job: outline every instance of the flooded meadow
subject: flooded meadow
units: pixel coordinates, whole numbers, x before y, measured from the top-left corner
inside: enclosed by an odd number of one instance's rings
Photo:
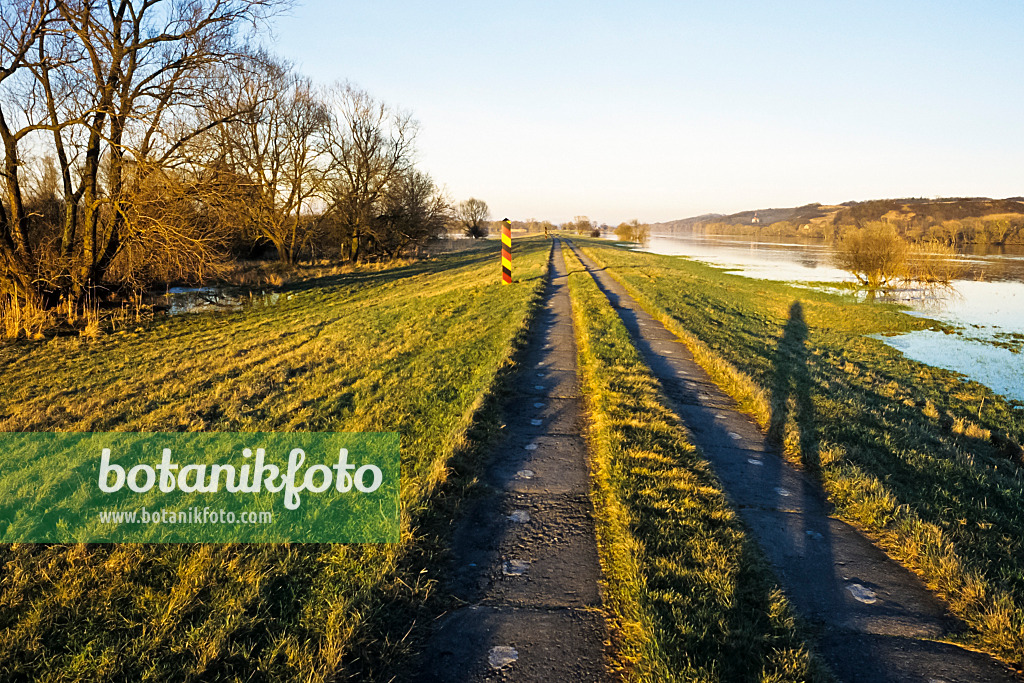
[[[948,287],[901,290],[887,294],[884,299],[906,305],[910,314],[937,320],[955,329],[953,335],[934,329],[881,338],[911,359],[960,373],[986,385],[1009,399],[1024,402],[1024,246],[995,247],[987,245],[967,245],[955,256],[964,273]],[[822,240],[805,240],[758,238],[755,242],[743,237],[688,235],[684,236],[652,236],[641,251],[692,258],[747,277],[789,282],[838,291],[849,291],[847,283],[855,282],[853,276],[833,265],[831,246]]]

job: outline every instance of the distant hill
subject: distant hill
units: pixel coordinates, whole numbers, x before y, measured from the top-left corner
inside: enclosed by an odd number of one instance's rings
[[[897,218],[905,221],[914,219],[938,222],[982,217],[999,214],[1024,214],[1024,196],[1004,199],[978,198],[944,198],[940,199],[912,198],[851,201],[836,205],[810,204],[798,207],[749,210],[727,215],[711,213],[693,217],[651,224],[652,232],[663,234],[690,230],[711,223],[737,225],[756,225],[767,227],[782,221],[800,224],[826,219],[836,225],[858,225],[865,222]]]
[[[916,238],[936,237],[948,241],[979,241],[986,232],[983,224],[1001,221],[1013,224],[1008,234],[1014,238],[1024,236],[1024,197],[996,199],[982,197],[934,198],[904,198],[846,202],[836,205],[810,204],[798,207],[750,210],[727,215],[709,214],[671,221],[651,224],[652,234],[719,233],[752,235],[829,237],[851,226],[860,226],[871,221],[885,221],[896,225],[903,233]]]
[[[664,234],[668,233],[683,232],[691,231],[696,226],[727,219],[729,217],[722,214],[704,214],[702,215],[689,218],[666,222],[650,224],[652,231]]]
[[[836,224],[859,224],[866,221],[883,220],[887,217],[905,220],[918,219],[924,221],[938,222],[983,217],[1001,214],[1024,214],[1024,197],[1015,197],[1006,199],[973,198],[921,199],[893,199],[846,203],[836,217]]]
[[[671,221],[651,224],[652,233],[667,233],[686,232],[701,228],[707,224],[752,225],[767,226],[782,221],[794,222],[799,221],[807,222],[813,219],[828,216],[828,210],[838,207],[826,207],[820,204],[810,204],[805,206],[789,208],[772,208],[745,211],[729,215],[719,214],[704,214],[699,216]]]

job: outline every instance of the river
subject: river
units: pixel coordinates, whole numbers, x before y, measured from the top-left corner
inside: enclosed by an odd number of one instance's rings
[[[965,267],[963,279],[954,281],[949,289],[926,292],[916,291],[900,295],[900,302],[908,305],[910,313],[949,323],[957,328],[956,336],[928,330],[881,339],[914,360],[961,373],[988,386],[1011,400],[1024,402],[1024,246],[1017,245],[1001,248],[984,245],[968,245],[957,258]],[[686,256],[748,277],[802,283],[828,288],[828,283],[853,281],[851,274],[832,266],[832,248],[822,240],[751,239],[731,236],[652,236],[648,244],[638,250],[661,254]]]

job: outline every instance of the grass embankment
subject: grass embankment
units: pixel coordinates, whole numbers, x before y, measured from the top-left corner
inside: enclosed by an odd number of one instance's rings
[[[602,563],[606,582],[605,602],[613,617],[618,649],[628,679],[646,681],[734,681],[739,680],[798,681],[824,678],[797,632],[788,604],[728,503],[707,463],[688,441],[674,414],[664,407],[655,378],[647,368],[614,310],[572,253],[566,250],[582,380],[591,417],[592,487]]]
[[[1019,666],[1024,658],[1024,478],[1018,445],[1024,441],[1024,409],[951,372],[914,362],[870,335],[905,332],[931,325],[888,305],[856,303],[852,299],[734,275],[683,259],[635,252],[587,241],[584,250],[627,287],[643,306],[677,333],[718,383],[783,444],[786,455],[818,475],[840,515],[867,530],[886,551],[919,573],[972,629],[967,642]]]
[[[386,627],[411,615],[430,595],[436,567],[428,560],[410,564],[409,555],[423,553],[420,524],[447,475],[451,455],[463,449],[476,412],[523,335],[543,285],[550,241],[521,240],[516,256],[517,285],[501,287],[496,241],[460,254],[376,272],[356,272],[285,287],[277,304],[249,307],[237,313],[191,315],[159,319],[146,326],[92,340],[68,338],[0,347],[0,431],[397,431],[401,433],[403,532],[398,545],[0,545],[0,678],[62,680],[332,680],[352,675],[371,679],[409,646]]]

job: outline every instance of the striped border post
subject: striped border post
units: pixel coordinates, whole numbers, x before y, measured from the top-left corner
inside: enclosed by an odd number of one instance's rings
[[[511,223],[509,219],[505,218],[502,222],[501,234],[502,250],[501,254],[502,270],[502,280],[503,284],[511,284],[512,280],[512,251],[511,228]]]

